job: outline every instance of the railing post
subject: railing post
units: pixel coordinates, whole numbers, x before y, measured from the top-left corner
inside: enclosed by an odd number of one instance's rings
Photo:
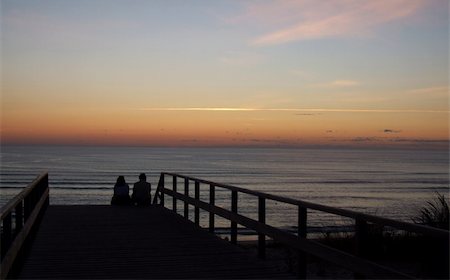
[[[20,232],[23,226],[23,203],[21,200],[15,208],[15,236]]]
[[[3,220],[3,224],[1,238],[1,251],[2,261],[9,248],[12,240],[12,221],[11,217],[12,215],[10,211],[4,218]]]
[[[49,184],[48,173],[47,173],[44,178],[44,189],[43,187],[42,193],[44,193],[46,189],[47,190],[49,188]],[[49,196],[48,196],[45,202],[45,207],[46,209],[49,205]]]
[[[361,257],[365,256],[366,252],[366,247],[367,237],[368,231],[367,233],[368,227],[367,222],[364,220],[356,218],[355,221],[355,243],[354,245],[355,255]],[[357,279],[365,279],[365,276],[359,273],[354,273],[354,278]]]
[[[163,208],[164,206],[164,178],[165,174],[163,173],[161,173],[158,183],[153,200],[153,203],[151,204],[158,204],[158,197],[160,200],[160,204]]]
[[[366,252],[366,245],[368,230],[368,226],[366,221],[358,218],[355,221],[355,254],[358,256],[364,256]]]
[[[32,204],[30,195],[29,195],[24,198],[24,224],[27,221],[32,211]]]
[[[37,192],[36,194],[38,187],[35,188],[29,193],[28,198],[29,196],[30,206],[30,210],[31,208],[30,215],[31,213],[35,207],[36,205],[36,200]]]
[[[185,178],[184,183],[184,195],[187,197],[189,197],[189,182],[188,178]],[[189,210],[189,205],[187,201],[184,201],[184,216],[187,220],[189,217],[189,213],[188,208]]]
[[[161,201],[160,203],[163,208],[165,205],[164,191],[165,187],[165,174],[162,174],[161,181],[160,197]]]
[[[232,190],[231,208],[231,212],[235,214],[237,214],[238,210],[238,194],[236,190]],[[237,244],[237,223],[232,221],[231,222],[231,243],[233,244]]]
[[[173,206],[173,210],[176,214],[177,212],[177,200],[175,196],[176,195],[172,196]],[[177,191],[177,176],[174,175],[173,178],[173,192],[176,193]]]
[[[265,224],[266,216],[266,207],[265,198],[263,197],[258,197],[258,221],[261,223]],[[264,259],[265,257],[265,235],[263,234],[258,234],[258,257]]]
[[[197,181],[195,181],[195,200],[198,201],[200,200],[200,189],[199,182]],[[195,210],[194,219],[196,225],[199,226],[200,222],[199,213],[199,207],[197,206],[195,206]]]
[[[307,236],[307,208],[299,206],[298,209],[298,238],[301,239],[305,239]],[[307,255],[304,251],[298,250],[298,278],[302,279],[306,279],[307,273]]]
[[[214,214],[211,210],[209,213],[209,232],[214,233],[215,228],[214,221]],[[215,186],[212,184],[210,184],[210,197],[209,201],[211,206],[214,206],[215,204]]]

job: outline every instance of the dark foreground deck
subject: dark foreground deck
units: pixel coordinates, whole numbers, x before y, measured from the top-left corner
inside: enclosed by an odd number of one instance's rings
[[[239,224],[258,233],[257,254],[261,259],[266,256],[266,236],[289,248],[288,255],[295,254],[297,262],[288,256],[289,270],[294,270],[299,278],[314,277],[312,257],[348,269],[356,278],[387,279],[436,278],[448,279],[448,253],[449,231],[385,218],[290,198],[277,196],[172,173],[161,173],[152,207],[148,208],[100,206],[49,206],[49,194],[48,173],[43,173],[0,209],[1,231],[1,261],[0,278],[4,279],[18,276],[22,278],[208,278],[283,278],[292,276],[279,270],[280,262],[270,264],[257,259],[255,254],[236,246]],[[354,220],[354,235],[345,249],[338,249],[308,237],[308,211],[320,211]],[[391,241],[391,232],[383,233],[383,228],[400,230],[424,240],[411,246],[415,257],[413,261],[424,264],[416,273],[399,267],[393,268],[390,261],[390,251],[384,246]],[[297,234],[287,232],[266,223],[266,200],[296,207],[298,211]],[[243,215],[239,211],[238,197],[243,194],[255,197],[257,202],[257,219]],[[208,232],[215,232],[215,216],[227,219],[230,223],[230,244]],[[215,204],[215,189],[231,193],[228,209]],[[207,211],[208,231],[200,229],[200,210]],[[165,196],[170,198],[173,211],[165,207]],[[209,201],[200,199],[200,192],[209,193]],[[194,211],[193,222],[188,221],[189,211],[192,206]],[[178,182],[184,182],[184,192],[177,191]],[[183,211],[177,210],[179,202],[184,204]],[[183,212],[183,217],[175,213]],[[29,251],[29,258],[24,258]]]
[[[156,206],[147,208],[100,206],[49,206],[45,214],[19,278],[287,278],[292,276],[279,272],[277,268],[257,259],[256,255],[229,243],[197,227],[182,217],[164,208]]]

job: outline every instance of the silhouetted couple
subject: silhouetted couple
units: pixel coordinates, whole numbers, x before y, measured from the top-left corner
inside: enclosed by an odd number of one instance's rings
[[[147,206],[151,204],[151,184],[146,181],[146,176],[143,172],[139,176],[139,181],[134,184],[133,188],[133,192],[131,198],[129,194],[129,187],[125,180],[124,176],[119,176],[114,187],[114,194],[111,201],[111,205],[130,205]]]

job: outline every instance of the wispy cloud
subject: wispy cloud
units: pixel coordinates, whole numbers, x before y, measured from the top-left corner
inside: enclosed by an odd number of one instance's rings
[[[291,75],[298,78],[305,80],[310,80],[317,77],[317,75],[313,73],[307,71],[301,70],[295,69],[297,70],[294,70],[290,71]]]
[[[450,144],[450,140],[448,139],[425,139],[407,138],[393,138],[395,139],[390,139],[387,141],[394,142],[398,142],[415,143],[435,143]]]
[[[420,88],[409,90],[410,93],[417,94],[437,94],[435,93],[442,94],[440,93],[448,94],[449,90],[449,87],[447,86],[435,86],[437,87],[432,87]]]
[[[329,37],[341,37],[365,34],[372,32],[378,27],[391,22],[411,17],[416,14],[429,0],[330,0],[326,1],[308,0],[285,0],[266,2],[257,1],[251,3],[243,14],[233,18],[229,22],[249,22],[270,29],[267,33],[253,39],[251,43],[255,45],[271,45],[287,43],[292,41],[318,39]]]
[[[381,143],[379,144],[385,143],[383,144],[392,143],[400,143],[418,145],[423,144],[440,145],[438,144],[449,145],[450,141],[449,139],[440,139],[418,138],[397,138],[377,137],[355,137],[350,139],[338,140],[340,141],[344,141],[356,143]]]
[[[33,43],[37,40],[42,40],[51,45],[60,45],[74,47],[82,43],[82,47],[88,41],[90,48],[93,42],[101,42],[103,43],[108,34],[133,30],[141,26],[140,22],[134,19],[112,18],[86,18],[83,20],[70,19],[57,14],[46,13],[40,12],[25,8],[26,9],[12,9],[4,11],[2,22],[3,25],[17,33],[26,34]]]
[[[375,137],[356,137],[349,140],[352,142],[370,142],[379,141],[379,139]]]
[[[331,85],[336,86],[347,87],[356,86],[360,84],[358,81],[350,80],[336,80],[331,83]]]
[[[235,108],[215,107],[185,107],[173,108],[169,108],[165,107],[167,108],[139,108],[136,110],[147,111],[257,111],[261,109],[245,108]]]
[[[259,111],[288,112],[331,112],[354,113],[450,113],[450,111],[446,110],[429,110],[387,109],[338,109],[316,108],[244,108],[222,107],[165,107],[157,108],[136,108],[133,110],[146,111],[205,111],[228,112],[255,112]]]
[[[313,84],[309,85],[312,87],[327,88],[342,88],[355,87],[360,85],[361,83],[357,81],[353,80],[335,80],[335,81],[324,83]]]
[[[233,142],[240,142],[245,145],[245,144],[249,144],[252,146],[259,146],[263,147],[268,146],[291,147],[295,147],[303,144],[301,139],[283,139],[279,138],[275,139],[271,139],[249,138],[242,138],[240,139],[232,139]]]
[[[400,133],[403,131],[399,130],[387,129],[384,129],[383,132],[386,133]]]
[[[260,63],[264,60],[263,56],[253,53],[234,52],[230,52],[220,57],[219,58],[219,62],[220,62],[225,65],[232,66],[239,66],[243,67],[252,66],[256,65]]]

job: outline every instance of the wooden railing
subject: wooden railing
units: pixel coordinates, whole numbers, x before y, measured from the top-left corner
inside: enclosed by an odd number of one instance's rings
[[[172,173],[161,173],[153,203],[165,206],[164,196],[169,194],[173,199],[172,209],[176,212],[178,199],[184,202],[184,217],[189,219],[189,205],[194,205],[194,224],[200,225],[199,208],[209,212],[209,231],[214,232],[215,214],[230,221],[231,233],[230,240],[233,244],[237,242],[237,224],[256,231],[258,235],[258,256],[265,258],[266,236],[297,250],[299,258],[298,273],[299,278],[306,278],[307,269],[306,256],[310,254],[353,271],[358,276],[372,278],[384,278],[393,279],[414,278],[414,277],[368,260],[361,257],[364,249],[367,244],[368,228],[369,223],[423,235],[443,240],[444,244],[448,244],[449,231],[375,216],[294,199],[274,195],[209,181]],[[308,209],[337,215],[353,219],[355,224],[355,255],[335,249],[313,240],[307,239],[307,218]],[[266,200],[270,200],[285,203],[296,206],[298,210],[298,231],[296,235],[266,224]],[[251,219],[238,213],[238,193],[253,195],[258,198],[258,220]],[[217,187],[231,191],[231,211],[215,205],[215,191]],[[209,189],[209,202],[200,201],[200,184],[208,185]],[[178,193],[177,188],[178,177],[184,182],[184,193]],[[172,177],[172,188],[166,188],[165,177]],[[189,196],[190,181],[194,183],[194,197]]]
[[[49,203],[48,172],[39,176],[22,191],[1,208],[1,266],[0,279],[5,279],[13,276],[17,267],[17,259],[22,257],[24,244],[28,241],[30,234],[34,229],[36,224],[39,220]]]

